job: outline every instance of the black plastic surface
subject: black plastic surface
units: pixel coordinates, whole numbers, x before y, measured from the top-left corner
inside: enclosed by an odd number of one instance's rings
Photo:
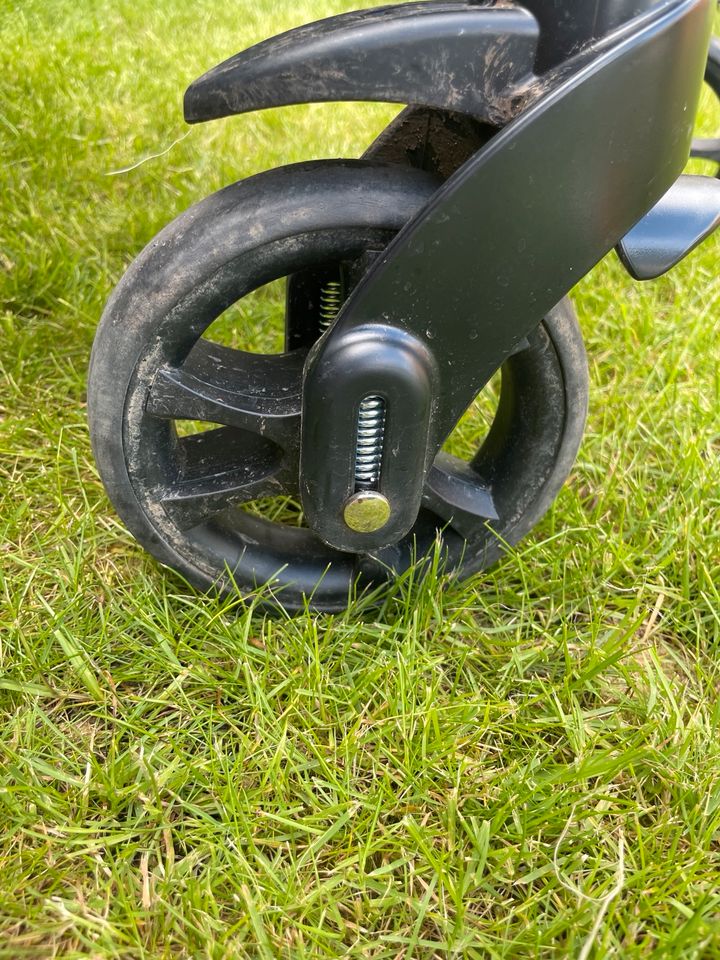
[[[513,89],[520,96],[532,74],[539,33],[536,20],[522,7],[483,7],[463,2],[420,2],[361,11],[334,17],[292,30],[239,53],[200,77],[186,91],[184,105],[186,121],[195,123],[264,108],[307,102],[357,100],[417,104],[472,114],[494,122],[507,119],[507,110],[512,109]]]
[[[387,406],[381,484],[384,491],[393,490],[390,521],[382,528],[383,544],[394,543],[406,535],[415,523],[422,500],[423,487],[416,479],[425,476],[428,458],[435,455],[428,445],[432,430],[433,400],[437,390],[437,373],[433,356],[422,341],[399,329],[376,323],[367,328],[359,327],[338,341],[335,350],[323,351],[323,362],[313,367],[314,375],[307,383],[306,402],[312,413],[303,418],[301,451],[334,451],[357,438],[358,413],[361,401],[372,394],[381,396]],[[377,544],[377,534],[365,534],[352,531],[343,522],[343,507],[354,491],[354,457],[343,459],[333,458],[319,470],[311,454],[301,459],[300,490],[310,526],[317,532],[331,525],[335,534],[332,543],[337,549],[354,549],[366,538],[369,545]],[[335,372],[339,368],[344,371],[342,389],[338,391]],[[331,415],[319,415],[323,409]]]
[[[576,0],[572,2],[565,0],[523,0],[523,4],[537,19],[541,28],[541,39],[537,67],[538,73],[557,65],[576,52],[587,42],[604,36],[634,17],[647,11],[657,4],[658,0]]]
[[[720,225],[720,181],[712,177],[684,175],[680,178],[661,199],[629,232],[618,244],[617,251],[628,272],[637,280],[649,280],[661,276],[677,264]]]

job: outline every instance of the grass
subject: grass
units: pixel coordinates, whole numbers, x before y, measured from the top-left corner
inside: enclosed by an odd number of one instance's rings
[[[201,599],[142,553],[112,514],[92,464],[85,421],[85,374],[94,328],[104,302],[129,261],[166,221],[213,189],[264,168],[304,158],[357,155],[394,112],[391,107],[311,106],[198,126],[159,158],[112,176],[183,137],[180,94],[188,80],[238,48],[293,24],[351,7],[349,0],[299,0],[293,5],[133,0],[29,0],[0,16],[1,357],[0,484],[0,958],[260,958],[613,957],[708,958],[720,956],[720,364],[718,240],[712,240],[668,276],[648,285],[634,285],[611,257],[574,291],[591,358],[592,404],[587,434],[574,474],[549,517],[498,567],[466,584],[451,583],[438,568],[421,584],[409,574],[374,612],[360,606],[341,616],[263,617],[232,602]]]

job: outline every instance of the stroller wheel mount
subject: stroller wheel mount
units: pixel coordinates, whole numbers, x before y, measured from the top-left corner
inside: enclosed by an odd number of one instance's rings
[[[231,186],[188,210],[153,241],[128,271],[108,305],[99,330],[91,364],[89,402],[93,444],[102,477],[121,517],[149,551],[201,587],[236,584],[243,593],[272,578],[283,606],[297,609],[309,595],[318,609],[342,609],[355,580],[377,586],[430,548],[439,532],[451,563],[467,574],[497,559],[501,542],[515,542],[536,523],[553,500],[573,462],[581,438],[587,403],[587,369],[582,341],[572,310],[566,301],[553,311],[503,368],[500,396],[492,425],[470,463],[442,451],[431,468],[419,517],[411,532],[397,543],[367,554],[344,554],[322,543],[309,529],[264,519],[251,509],[259,498],[297,497],[302,375],[308,344],[277,354],[255,354],[212,342],[212,323],[230,305],[273,279],[287,277],[287,344],[297,343],[314,309],[318,333],[322,329],[324,295],[328,276],[345,276],[345,290],[437,188],[434,179],[418,171],[360,162],[335,162],[283,168]],[[349,523],[360,529],[376,526],[383,514],[383,496],[372,489],[375,466],[371,458],[357,468],[361,487],[345,508]],[[359,443],[375,443],[382,409],[373,399],[362,415]],[[183,435],[182,423],[202,420],[210,429]]]
[[[130,268],[107,304],[93,349],[88,397],[92,441],[101,476],[118,511],[141,543],[200,587],[237,587],[244,596],[270,581],[285,608],[343,609],[354,586],[375,587],[402,571],[439,541],[450,568],[464,575],[483,569],[528,532],[550,506],[575,460],[587,409],[587,371],[583,342],[566,294],[614,246],[632,277],[647,280],[669,270],[720,223],[720,181],[684,175],[708,50],[713,0],[519,0],[503,4],[430,0],[347,14],[298,29],[239,54],[194,82],[185,95],[186,118],[192,122],[297,102],[366,99],[411,104],[380,135],[361,161],[332,161],[281,168],[229,187],[190,208],[152,241]],[[284,346],[217,340],[215,321],[277,281],[283,288]],[[487,412],[498,374],[501,383],[486,430],[465,418],[479,397]]]

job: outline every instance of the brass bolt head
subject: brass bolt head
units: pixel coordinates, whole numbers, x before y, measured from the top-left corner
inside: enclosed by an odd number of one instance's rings
[[[358,533],[372,533],[378,531],[386,525],[391,515],[391,509],[390,504],[386,497],[376,491],[360,491],[352,496],[346,503],[344,509],[344,521],[348,528]]]

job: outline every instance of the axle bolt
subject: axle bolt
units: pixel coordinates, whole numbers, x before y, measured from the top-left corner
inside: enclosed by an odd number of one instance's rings
[[[378,531],[386,525],[391,515],[391,508],[388,499],[377,491],[365,490],[356,493],[347,500],[344,509],[344,521],[348,528],[360,533],[372,533]]]

